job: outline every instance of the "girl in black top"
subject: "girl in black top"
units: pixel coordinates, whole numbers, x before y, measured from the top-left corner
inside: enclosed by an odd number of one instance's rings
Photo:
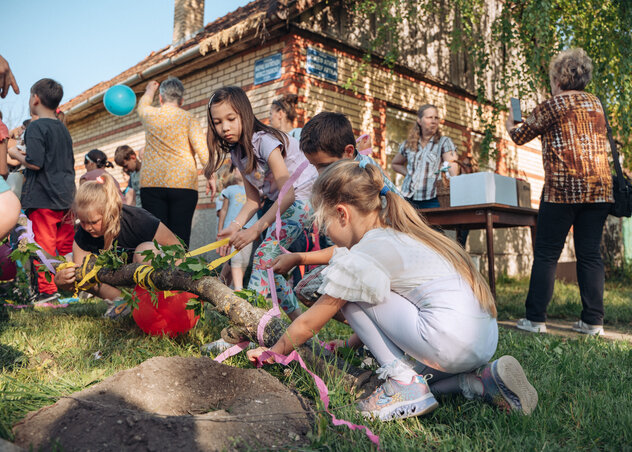
[[[116,244],[118,253],[128,252],[128,259],[135,263],[142,262],[141,252],[150,249],[154,249],[153,240],[162,245],[172,245],[180,243],[177,238],[164,224],[144,209],[130,206],[123,206],[120,195],[112,177],[108,175],[98,176],[94,181],[85,182],[79,188],[72,208],[80,222],[75,234],[73,245],[73,260],[76,265],[81,265],[85,257],[90,253],[98,254],[102,250],[109,250]],[[59,271],[55,276],[55,283],[63,288],[69,289],[75,281],[75,268],[67,268]],[[121,295],[117,288],[100,283],[92,293],[102,298],[114,299]]]

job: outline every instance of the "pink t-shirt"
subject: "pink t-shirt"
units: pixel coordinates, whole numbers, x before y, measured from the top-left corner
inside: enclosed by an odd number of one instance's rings
[[[260,131],[253,134],[252,140],[256,162],[256,168],[252,173],[246,174],[244,169],[247,165],[249,159],[243,155],[241,146],[237,146],[231,153],[231,159],[236,168],[243,174],[245,179],[259,191],[260,196],[264,196],[273,201],[277,199],[281,187],[277,187],[274,177],[268,166],[268,159],[273,150],[282,145],[273,135]],[[309,200],[314,182],[318,176],[316,168],[310,164],[296,180],[293,185],[296,200]],[[288,143],[286,151],[285,161],[290,177],[306,159],[300,148],[297,140],[288,136]]]

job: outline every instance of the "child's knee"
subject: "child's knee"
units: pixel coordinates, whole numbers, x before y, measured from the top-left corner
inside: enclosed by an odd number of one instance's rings
[[[150,250],[156,252],[158,251],[152,242],[144,242],[139,245],[135,248],[133,259],[133,263],[143,263],[144,256],[140,253]]]

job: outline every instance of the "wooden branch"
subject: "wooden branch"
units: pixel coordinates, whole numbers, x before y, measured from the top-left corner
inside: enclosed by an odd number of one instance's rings
[[[194,281],[189,274],[176,268],[154,270],[151,276],[154,285],[160,290],[180,290],[196,294],[202,300],[210,303],[229,318],[232,325],[223,336],[232,343],[244,336],[256,343],[258,325],[267,311],[253,306],[247,301],[237,296],[217,278],[208,276]],[[296,349],[306,363],[321,375],[331,375],[341,378],[343,383],[351,387],[359,388],[369,383],[372,372],[356,368],[323,348],[315,341],[310,340]],[[101,268],[96,275],[100,282],[118,287],[135,287],[134,273],[141,264],[128,264],[116,270]],[[287,323],[279,318],[272,318],[265,327],[263,337],[265,346],[270,347],[276,343],[286,331]],[[92,255],[87,257],[90,261],[87,265],[86,274],[93,268],[96,258]]]

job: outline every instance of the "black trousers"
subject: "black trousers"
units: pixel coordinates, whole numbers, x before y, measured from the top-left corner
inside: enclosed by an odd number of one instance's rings
[[[557,263],[564,246],[565,240],[572,225],[574,230],[575,251],[577,259],[577,275],[582,305],[581,319],[586,323],[593,325],[603,325],[604,310],[603,306],[604,268],[600,250],[600,246],[603,229],[611,204],[605,203],[565,204],[542,202],[539,209],[536,234],[534,256],[528,295],[526,301],[526,319],[537,322],[544,322],[546,318],[546,310],[553,293]]]
[[[190,189],[155,187],[149,187],[145,188],[141,188],[141,197],[142,207],[158,218],[164,224],[177,236],[185,242],[187,247],[189,247],[192,222],[193,215],[198,201],[198,191]]]

